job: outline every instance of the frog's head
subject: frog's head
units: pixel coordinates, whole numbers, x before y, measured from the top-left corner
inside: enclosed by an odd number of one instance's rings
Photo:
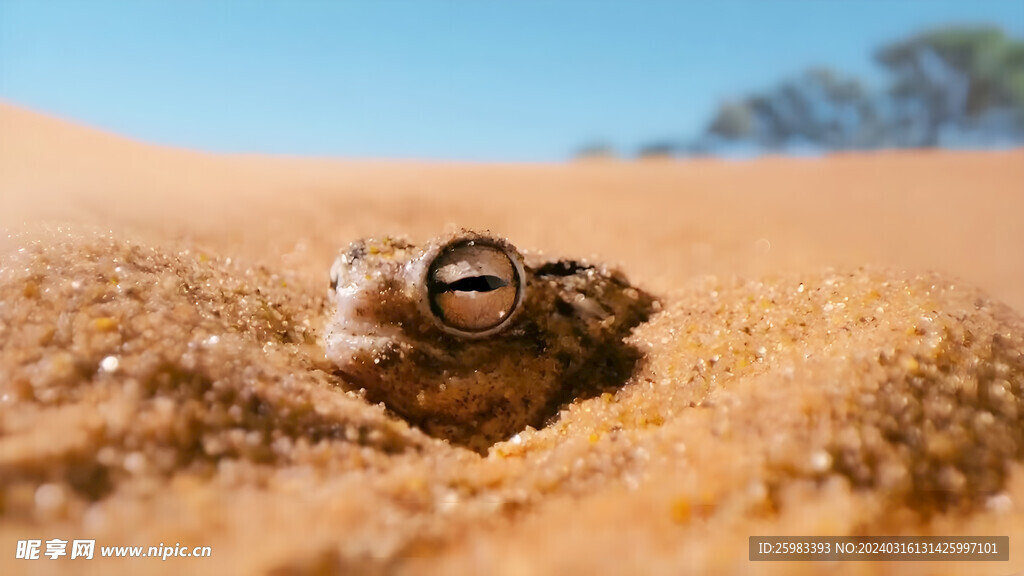
[[[505,239],[475,232],[464,231],[436,238],[425,246],[417,247],[403,240],[391,238],[359,240],[338,257],[331,269],[331,298],[337,305],[333,324],[326,338],[328,354],[344,369],[347,359],[365,359],[369,353],[377,365],[414,348],[433,348],[441,342],[482,340],[494,336],[509,327],[523,307],[527,285],[526,272],[520,252]]]
[[[652,306],[652,297],[631,287],[620,273],[572,261],[560,261],[535,267],[525,266],[522,254],[506,240],[486,234],[464,231],[435,239],[422,247],[394,238],[358,240],[338,257],[331,271],[331,297],[336,307],[324,338],[326,352],[347,385],[365,389],[368,401],[385,403],[390,409],[432,434],[480,449],[529,425],[539,425],[584,384],[596,391],[609,382],[620,382],[635,360],[621,341],[633,326],[645,319]]]

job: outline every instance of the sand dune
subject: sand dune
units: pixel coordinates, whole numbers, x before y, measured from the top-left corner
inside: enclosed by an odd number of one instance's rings
[[[152,146],[3,104],[0,116],[0,397],[0,538],[9,551],[21,538],[94,538],[105,546],[177,542],[214,547],[214,559],[68,562],[76,570],[245,573],[414,572],[443,569],[458,573],[672,572],[819,572],[824,564],[748,564],[747,537],[753,534],[1024,534],[1024,293],[1024,152],[891,152],[810,159],[609,161],[560,164],[466,164],[218,155]],[[620,391],[571,404],[555,423],[494,447],[486,458],[439,442],[349,392],[325,364],[317,341],[326,306],[327,271],[338,248],[363,235],[401,233],[421,241],[453,226],[493,230],[525,249],[615,262],[636,282],[663,298],[664,310],[632,336],[646,361]],[[829,564],[829,571],[928,573],[936,564]],[[974,564],[976,574],[1021,571],[1021,544],[1014,541],[1010,563]],[[5,556],[0,566],[47,569]]]
[[[834,156],[824,160],[771,158],[744,163],[713,160],[585,163],[542,165],[480,165],[207,155],[188,151],[151,147],[5,105],[0,108],[0,186],[4,207],[1,224],[46,219],[99,223],[152,235],[156,239],[190,236],[223,252],[236,252],[272,263],[285,259],[286,265],[321,278],[335,250],[357,236],[400,231],[422,240],[448,225],[493,229],[525,248],[544,249],[557,254],[590,255],[620,263],[659,290],[669,289],[699,274],[750,275],[833,266],[877,265],[944,272],[986,290],[1024,311],[1024,258],[1016,257],[1024,245],[1024,228],[1018,224],[1024,205],[1018,182],[1024,181],[1024,152],[909,152]]]

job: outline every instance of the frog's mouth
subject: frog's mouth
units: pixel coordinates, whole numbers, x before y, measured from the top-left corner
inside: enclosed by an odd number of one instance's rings
[[[482,338],[496,334],[508,326],[521,307],[525,296],[526,279],[522,256],[514,246],[501,238],[467,231],[463,231],[430,246],[419,260],[411,279],[419,289],[421,310],[435,325],[446,333],[465,338]]]

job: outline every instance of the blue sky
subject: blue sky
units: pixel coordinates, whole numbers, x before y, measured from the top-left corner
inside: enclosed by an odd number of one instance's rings
[[[602,139],[628,152],[649,141],[691,135],[702,129],[719,100],[765,86],[819,62],[876,81],[878,72],[869,58],[872,48],[920,29],[951,22],[996,23],[1015,36],[1024,36],[1024,6],[1017,0],[893,1],[756,0],[746,1],[464,1],[398,0],[352,2],[294,1],[0,0],[0,98],[149,142],[221,152],[255,152],[304,155],[500,161],[547,161],[564,159],[581,144]]]

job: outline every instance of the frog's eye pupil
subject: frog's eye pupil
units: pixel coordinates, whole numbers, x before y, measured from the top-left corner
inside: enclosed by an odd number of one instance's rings
[[[446,290],[461,292],[489,292],[509,285],[509,282],[497,276],[489,275],[482,275],[480,276],[473,276],[460,279],[445,286]]]
[[[478,239],[471,242],[457,242],[449,245],[430,263],[427,275],[427,293],[431,313],[446,331],[459,335],[476,337],[493,333],[503,325],[520,304],[522,297],[522,279],[523,269],[517,254],[498,244],[491,245]]]

